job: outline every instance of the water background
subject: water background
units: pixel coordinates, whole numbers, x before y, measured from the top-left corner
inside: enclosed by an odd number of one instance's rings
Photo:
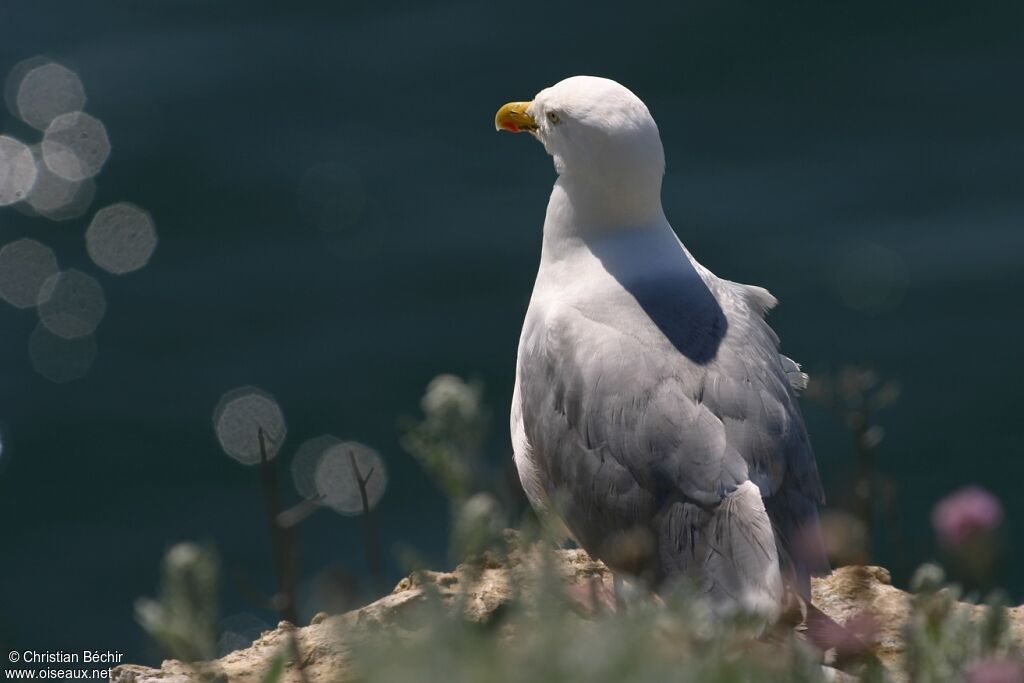
[[[736,2],[522,4],[315,2],[5,0],[0,7],[0,72],[41,53],[78,72],[89,96],[87,110],[106,124],[114,150],[99,179],[94,209],[127,199],[151,211],[162,240],[148,268],[123,278],[100,273],[86,258],[82,235],[88,218],[60,225],[0,209],[0,244],[28,235],[53,247],[61,263],[94,273],[105,287],[109,310],[97,334],[99,354],[88,378],[55,386],[32,371],[26,348],[35,313],[0,309],[0,644],[9,649],[120,649],[131,661],[159,662],[132,617],[134,599],[156,592],[158,562],[168,545],[188,538],[216,543],[228,574],[222,612],[273,623],[273,614],[253,608],[239,584],[271,589],[269,549],[256,473],[221,455],[210,416],[222,392],[249,383],[275,393],[289,423],[285,458],[305,439],[327,432],[371,443],[385,455],[392,479],[379,512],[386,547],[413,547],[438,569],[446,565],[447,503],[397,442],[396,418],[416,413],[424,385],[440,371],[481,378],[495,416],[490,451],[496,467],[511,456],[506,422],[518,334],[536,268],[544,209],[554,172],[541,147],[525,136],[497,135],[492,124],[495,108],[577,72],[614,77],[642,96],[659,122],[669,163],[663,198],[670,221],[696,257],[722,277],[767,286],[783,303],[770,317],[786,352],[812,372],[868,360],[904,386],[900,403],[879,418],[887,431],[878,466],[897,486],[896,503],[876,552],[902,582],[913,565],[935,555],[927,516],[934,501],[964,483],[981,483],[1004,499],[1011,553],[1002,575],[1018,602],[1024,594],[1024,458],[1021,388],[1024,384],[1024,191],[1024,44],[1018,3]],[[321,511],[302,528],[304,581],[330,566],[363,573],[358,521]],[[841,498],[853,470],[849,436],[825,410],[808,405],[806,414],[828,491]],[[0,130],[19,135],[25,127],[0,114]],[[880,253],[889,265],[879,271],[870,255]]]

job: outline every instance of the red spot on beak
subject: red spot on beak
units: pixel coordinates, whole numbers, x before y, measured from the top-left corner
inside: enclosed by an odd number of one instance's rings
[[[504,129],[517,134],[520,130],[516,125],[516,124],[511,121],[506,121],[501,124]]]

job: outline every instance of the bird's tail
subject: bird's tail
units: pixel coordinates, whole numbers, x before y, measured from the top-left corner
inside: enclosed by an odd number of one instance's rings
[[[687,502],[677,502],[671,506],[661,524],[659,548],[663,568],[667,576],[678,576],[689,580],[717,606],[727,610],[738,608],[761,613],[773,619],[778,615],[784,592],[774,531],[759,490],[753,482],[748,481],[727,494],[721,502],[710,509]]]

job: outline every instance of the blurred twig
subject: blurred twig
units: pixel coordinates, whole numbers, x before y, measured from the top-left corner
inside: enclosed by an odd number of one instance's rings
[[[270,529],[277,590],[274,602],[278,607],[284,619],[294,624],[297,620],[295,613],[295,585],[293,567],[294,562],[291,530],[279,524],[280,500],[274,464],[268,457],[265,433],[261,426],[258,430],[258,439],[260,451],[260,470],[266,514]]]
[[[870,549],[874,533],[879,489],[878,484],[877,449],[885,435],[884,429],[875,423],[876,414],[896,401],[900,394],[900,384],[893,380],[882,380],[874,369],[860,366],[845,366],[835,374],[827,373],[813,376],[806,392],[807,397],[829,409],[850,432],[852,436],[857,469],[857,477],[854,489],[856,514],[863,524],[867,535],[866,547]]]
[[[385,590],[384,574],[375,516],[367,492],[367,484],[374,473],[374,468],[370,468],[364,477],[360,471],[353,451],[349,449],[348,454],[352,470],[359,490],[364,522],[364,545],[368,563],[377,588],[381,591]]]
[[[257,433],[260,451],[260,467],[265,507],[270,528],[278,591],[274,601],[285,620],[294,625],[298,623],[296,608],[296,576],[297,552],[293,527],[282,525],[280,519],[281,514],[279,493],[274,465],[268,456],[266,445],[266,435],[260,426]],[[304,660],[294,629],[289,629],[289,645],[301,680],[305,683]]]

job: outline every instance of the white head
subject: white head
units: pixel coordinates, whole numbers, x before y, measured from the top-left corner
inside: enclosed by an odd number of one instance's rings
[[[595,200],[600,196],[615,197],[618,203],[647,205],[660,211],[660,188],[665,166],[664,153],[657,126],[646,105],[627,88],[612,80],[589,76],[574,76],[543,90],[530,102],[514,102],[504,105],[495,117],[496,129],[514,132],[528,131],[542,142],[554,161],[562,185],[570,193],[584,193]]]

